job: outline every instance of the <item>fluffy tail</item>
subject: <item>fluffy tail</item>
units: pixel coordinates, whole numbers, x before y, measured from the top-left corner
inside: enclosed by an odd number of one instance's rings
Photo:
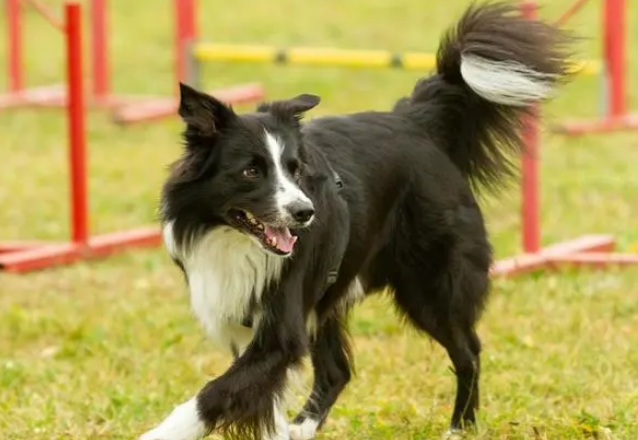
[[[510,3],[498,2],[471,6],[455,26],[444,35],[437,54],[437,74],[421,80],[415,87],[411,96],[398,102],[394,111],[405,113],[417,120],[471,182],[494,190],[504,178],[513,174],[515,168],[511,160],[513,153],[517,155],[522,151],[521,129],[524,117],[535,103],[551,96],[554,88],[568,78],[571,55],[569,48],[573,40],[566,33],[548,24],[523,17],[518,7]]]

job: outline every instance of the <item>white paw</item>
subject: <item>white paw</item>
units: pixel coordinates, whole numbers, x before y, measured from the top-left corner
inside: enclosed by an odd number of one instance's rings
[[[291,436],[290,438],[287,428],[285,431],[278,431],[272,435],[263,437],[263,440],[291,440]]]
[[[464,435],[464,431],[463,431],[459,429],[451,429],[447,431],[446,431],[443,436],[443,440],[461,440],[465,437]]]
[[[307,418],[300,424],[291,424],[289,427],[290,440],[309,440],[314,438],[316,434],[318,427],[319,423],[313,419]]]
[[[137,440],[196,440],[202,438],[206,433],[206,427],[199,417],[196,400],[194,398],[176,407],[167,418],[156,427],[140,436]]]
[[[262,440],[290,440],[289,429],[288,423],[286,418],[279,406],[275,405],[274,409],[275,427],[275,432],[269,435],[264,436]]]

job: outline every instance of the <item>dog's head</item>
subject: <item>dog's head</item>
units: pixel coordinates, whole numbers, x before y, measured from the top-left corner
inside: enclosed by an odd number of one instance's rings
[[[305,154],[299,122],[305,112],[319,104],[319,97],[305,94],[288,100],[277,101],[260,105],[254,114],[238,115],[228,106],[210,96],[185,85],[180,85],[179,114],[185,124],[184,136],[185,148],[182,156],[173,166],[163,192],[163,214],[165,219],[179,222],[192,232],[206,230],[216,226],[227,225],[250,237],[265,250],[273,254],[285,256],[291,254],[296,240],[296,231],[310,225],[314,217],[314,205],[304,190]]]

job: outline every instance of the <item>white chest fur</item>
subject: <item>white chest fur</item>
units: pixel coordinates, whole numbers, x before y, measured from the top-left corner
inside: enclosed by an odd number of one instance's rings
[[[242,351],[252,338],[253,331],[241,325],[241,321],[249,314],[251,302],[255,300],[259,301],[264,290],[270,282],[275,282],[279,279],[284,259],[266,254],[251,238],[228,227],[218,227],[209,232],[194,243],[189,252],[185,253],[176,245],[173,238],[172,223],[167,223],[163,229],[164,240],[169,253],[181,260],[188,278],[192,311],[198,319],[209,336],[227,348],[233,344]],[[252,316],[255,320],[253,327],[258,323],[259,316]]]

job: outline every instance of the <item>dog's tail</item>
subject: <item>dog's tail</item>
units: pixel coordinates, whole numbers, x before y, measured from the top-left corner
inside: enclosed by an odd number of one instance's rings
[[[510,3],[498,2],[471,6],[455,26],[444,35],[437,54],[436,74],[418,81],[410,97],[399,100],[394,111],[404,113],[417,120],[471,182],[494,190],[505,177],[513,174],[512,153],[520,153],[522,149],[521,130],[525,113],[529,112],[531,105],[550,96],[554,88],[568,78],[571,57],[570,46],[573,39],[566,33],[548,24],[523,17],[516,6]]]

